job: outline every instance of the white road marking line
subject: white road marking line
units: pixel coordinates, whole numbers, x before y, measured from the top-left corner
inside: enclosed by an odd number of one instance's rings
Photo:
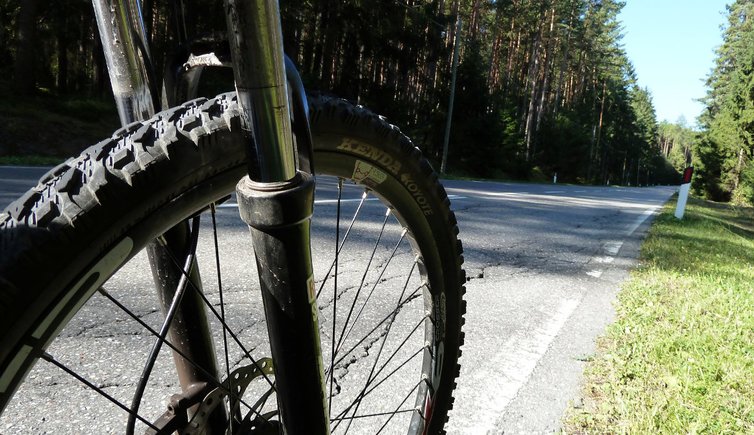
[[[606,264],[612,263],[620,250],[624,242],[622,241],[607,241],[602,247],[603,254],[609,254],[607,255],[598,255],[591,258],[589,263]],[[600,278],[605,271],[601,269],[596,269],[585,272],[587,275],[596,278]]]
[[[551,194],[564,193],[566,192],[563,190],[556,190],[552,191],[546,191],[543,193],[547,194]]]
[[[603,248],[606,252],[614,256],[615,255],[619,252],[624,242],[622,241],[610,241],[606,243],[605,244]]]
[[[602,199],[594,197],[579,197],[571,195],[549,195],[548,192],[537,193],[529,192],[496,192],[457,188],[448,189],[460,194],[465,194],[467,197],[479,200],[492,201],[506,201],[540,205],[544,203],[550,203],[559,206],[597,207],[601,208],[614,207],[622,209],[637,209],[646,210],[646,204],[633,202],[614,200]]]
[[[326,199],[328,200],[322,199],[324,200],[316,200],[314,201],[315,205],[328,204],[335,204],[339,201],[336,199]],[[351,199],[341,199],[341,203],[360,202],[363,200],[360,198],[353,198]],[[374,197],[370,197],[372,198],[367,198],[363,201],[379,201],[379,199]]]
[[[607,255],[599,255],[592,257],[589,261],[589,263],[607,264],[612,263],[620,250],[624,242],[625,241],[608,241],[603,245],[602,249]],[[640,214],[629,227],[626,233],[627,236],[632,235],[644,221],[650,217],[659,207],[651,207]],[[586,271],[586,274],[595,278],[600,278],[604,271],[600,269]]]
[[[599,278],[602,276],[603,272],[602,270],[593,270],[586,272],[586,274],[595,278]]]
[[[625,234],[631,236],[641,224],[660,207],[653,207],[646,210],[640,215],[637,218],[633,224],[629,228]]]
[[[488,373],[484,370],[479,370],[473,373],[473,377],[483,377],[485,381],[478,384],[486,386],[483,390],[474,392],[475,406],[477,410],[473,427],[464,427],[462,433],[476,434],[489,433],[495,430],[495,424],[502,410],[506,408],[515,397],[520,389],[527,383],[539,361],[544,355],[567,321],[580,303],[579,299],[565,299],[559,304],[554,313],[538,328],[527,334],[509,339],[503,346],[492,350],[490,357],[493,362],[487,366],[494,367],[494,373]]]
[[[315,205],[331,204],[335,204],[339,201],[336,199],[324,199],[322,200],[315,200]],[[217,208],[238,208],[238,203],[224,203],[217,206]],[[348,199],[341,199],[341,203],[359,202],[363,199],[359,198],[352,198]],[[455,195],[448,195],[448,199],[454,200],[465,199],[465,196]],[[373,197],[371,198],[367,198],[366,201],[379,201],[378,198]]]

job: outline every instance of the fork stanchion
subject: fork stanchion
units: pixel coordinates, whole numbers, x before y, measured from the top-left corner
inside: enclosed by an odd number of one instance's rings
[[[228,36],[234,70],[234,75],[239,105],[242,111],[242,127],[248,136],[249,175],[256,182],[276,182],[292,180],[296,173],[296,163],[289,105],[279,7],[277,0],[225,0],[226,14],[229,32]]]

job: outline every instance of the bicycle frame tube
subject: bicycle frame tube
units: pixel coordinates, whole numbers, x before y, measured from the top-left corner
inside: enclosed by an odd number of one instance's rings
[[[141,4],[139,0],[93,0],[95,15],[109,72],[110,79],[122,126],[150,118],[159,106],[156,94],[155,74],[150,60],[146,32],[141,13]],[[189,292],[183,297],[170,330],[170,340],[186,358],[174,352],[173,355],[182,390],[186,395],[197,390],[197,386],[211,381],[203,373],[218,374],[214,349],[202,300],[198,293],[202,288],[198,269],[194,262],[190,274],[191,286],[199,290]],[[162,243],[152,242],[147,250],[154,277],[158,298],[163,312],[167,311],[182,275],[181,269],[175,262],[185,259],[188,243],[188,222],[183,222],[165,233]],[[212,415],[213,423],[224,426],[228,416],[218,411]],[[131,415],[127,428],[127,433],[133,433],[135,420]],[[139,409],[138,391],[131,406],[133,412]],[[145,383],[149,373],[145,373],[141,380]]]

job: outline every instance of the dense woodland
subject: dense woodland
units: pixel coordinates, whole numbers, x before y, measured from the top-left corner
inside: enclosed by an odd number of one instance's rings
[[[708,93],[705,99],[706,109],[699,119],[702,129],[694,148],[694,162],[698,173],[694,187],[701,193],[705,193],[707,197],[718,200],[732,200],[737,203],[750,204],[754,203],[754,112],[754,0],[737,0],[727,7],[728,20],[723,32],[723,44],[718,48],[715,66],[707,81]]]
[[[448,171],[470,176],[551,179],[556,172],[559,181],[630,185],[678,182],[678,173],[696,153],[696,134],[682,125],[658,124],[649,92],[637,86],[635,73],[621,45],[621,27],[616,18],[624,3],[613,0],[281,0],[286,50],[298,65],[308,88],[333,93],[367,106],[384,115],[404,130],[438,167],[441,159],[452,79],[454,46],[459,48],[456,91],[449,147]],[[107,77],[88,0],[0,0],[0,55],[4,59],[2,76],[13,77],[15,93],[33,93],[44,87],[62,95],[87,95],[95,98],[107,96]],[[711,81],[710,108],[704,125],[709,129],[702,152],[715,155],[721,135],[711,133],[725,104],[718,101],[728,88],[722,84],[736,55],[731,41],[729,61],[720,61]],[[170,1],[143,0],[146,21],[156,53],[168,46]],[[215,1],[197,0],[189,27],[198,35],[223,27],[222,9]],[[719,176],[719,184],[743,184],[752,148],[747,144],[736,167],[737,177]],[[712,174],[718,169],[705,159],[703,173]],[[159,71],[164,57],[155,58]],[[725,152],[739,152],[726,144]]]

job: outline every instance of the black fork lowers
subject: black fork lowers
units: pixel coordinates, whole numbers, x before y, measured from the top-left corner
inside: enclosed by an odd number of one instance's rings
[[[281,419],[288,434],[302,434],[327,433],[328,420],[317,316],[317,306],[311,264],[310,241],[310,219],[313,208],[314,181],[309,174],[301,173],[290,182],[260,184],[244,179],[237,186],[238,201],[242,219],[250,226],[261,286],[272,356],[274,363],[276,388]]]

